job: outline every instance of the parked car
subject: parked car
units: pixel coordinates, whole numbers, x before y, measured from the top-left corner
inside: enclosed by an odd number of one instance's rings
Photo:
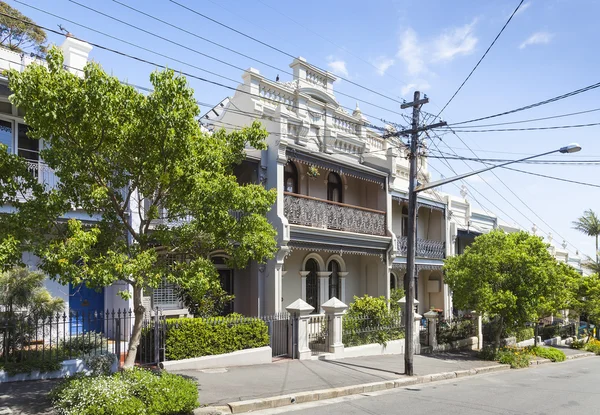
[[[588,323],[584,321],[581,321],[579,326],[578,335],[581,336],[586,334],[586,332],[594,332],[596,326],[593,324],[589,324],[589,329],[588,327]]]

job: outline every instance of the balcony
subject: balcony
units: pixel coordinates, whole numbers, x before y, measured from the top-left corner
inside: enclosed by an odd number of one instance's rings
[[[37,178],[39,183],[45,185],[46,190],[50,190],[54,189],[58,186],[59,182],[58,178],[55,174],[54,170],[52,169],[42,161],[30,160],[26,160],[27,168],[32,175]]]
[[[290,223],[318,228],[331,229],[366,234],[384,236],[386,235],[386,229],[385,212],[329,201],[307,196],[292,193],[284,192],[284,214]]]
[[[417,257],[433,259],[445,259],[445,243],[441,241],[430,240],[417,238],[416,253]],[[400,255],[406,256],[407,252],[407,237],[403,236],[397,238],[397,249]]]

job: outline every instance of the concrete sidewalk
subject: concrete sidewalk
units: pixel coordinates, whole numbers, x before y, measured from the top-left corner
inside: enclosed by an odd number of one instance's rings
[[[172,372],[198,379],[199,387],[199,398],[202,405],[220,406],[239,401],[283,395],[294,393],[356,385],[389,380],[396,380],[404,377],[404,355],[386,355],[336,360],[311,360],[307,361],[285,360],[272,364],[256,366],[236,367],[225,369],[191,370]],[[470,352],[448,352],[430,355],[417,355],[414,359],[415,375],[425,375],[471,369],[497,365],[497,362],[482,361],[475,358],[475,354]]]

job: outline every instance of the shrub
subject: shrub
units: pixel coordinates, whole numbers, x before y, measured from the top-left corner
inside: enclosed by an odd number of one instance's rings
[[[585,340],[574,340],[571,345],[571,348],[578,349],[584,349],[586,345]]]
[[[238,315],[229,315],[231,316],[206,319],[198,318],[189,318],[171,319],[166,321],[165,348],[165,357],[169,360],[175,360],[228,353],[239,350],[261,347],[269,345],[268,325],[263,321],[255,318],[244,318]],[[150,336],[153,331],[148,331]]]
[[[99,375],[110,375],[113,365],[117,359],[116,355],[111,353],[107,353],[107,354],[87,356],[84,358],[84,362],[90,371],[92,375],[98,376]]]
[[[595,354],[600,355],[600,341],[595,339],[591,339],[584,347],[584,349]]]
[[[560,350],[553,348],[549,348],[537,346],[526,347],[526,349],[528,352],[535,356],[547,359],[549,359],[554,362],[561,362],[566,360],[566,356],[564,352]]]
[[[530,327],[528,328],[522,328],[515,330],[514,334],[516,338],[516,341],[519,342],[527,340],[534,338],[534,328]]]
[[[71,336],[67,339],[61,340],[60,344],[65,349],[69,351],[71,355],[79,356],[88,354],[98,349],[103,350],[107,350],[107,340],[102,333],[99,333],[92,331],[85,333],[81,333]]]
[[[515,369],[528,367],[531,359],[531,355],[525,350],[516,348],[503,348],[498,353],[498,359],[499,363],[504,364],[508,364]]]
[[[485,346],[479,351],[478,356],[480,359],[490,361],[494,361],[498,360],[498,349],[495,348],[490,346]]]
[[[551,339],[549,338],[558,337],[560,334],[560,326],[556,325],[551,325],[541,328],[540,333],[542,340]]]
[[[94,376],[90,377],[78,376],[68,379],[58,386],[51,392],[50,397],[57,412],[62,415],[93,415],[98,414],[139,415],[171,415],[189,413],[198,405],[198,391],[195,382],[177,375],[162,372],[153,372],[143,369],[136,368],[106,376]]]
[[[439,320],[438,336],[437,340],[438,344],[446,344],[458,340],[465,339],[474,335],[474,322],[470,319],[465,318],[463,319],[457,319],[450,321]]]
[[[354,297],[354,301],[350,304],[347,312],[343,318],[343,342],[346,347],[377,343],[385,345],[387,341],[404,338],[404,333],[398,311],[388,310],[387,302],[385,297],[373,297],[366,295],[362,297]]]

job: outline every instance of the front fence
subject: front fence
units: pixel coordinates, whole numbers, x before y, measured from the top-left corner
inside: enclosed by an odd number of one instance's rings
[[[346,347],[378,343],[383,344],[391,340],[395,340],[404,338],[405,330],[402,318],[398,315],[390,315],[381,317],[365,316],[352,316],[346,315],[343,319],[343,324],[342,341]]]
[[[474,320],[469,317],[454,317],[447,320],[443,319],[439,319],[436,326],[436,338],[438,344],[446,344],[458,340],[466,339],[473,336],[477,336],[477,327]]]
[[[109,353],[114,353],[122,364],[127,353],[135,315],[132,310],[107,310],[99,312],[94,311],[65,313],[42,317],[24,313],[0,313],[0,362],[4,368],[29,362],[36,362],[35,366],[51,365],[65,360]],[[141,341],[135,362],[144,366],[158,363],[164,351],[164,318],[159,309],[145,315],[142,322],[142,333],[152,331],[154,336],[142,336],[142,339],[151,337],[152,343]]]
[[[278,357],[287,356],[290,350],[289,345],[293,331],[294,333],[295,320],[288,312],[283,312],[261,317],[259,318],[267,323],[269,331],[270,346],[272,350],[272,357]]]
[[[308,320],[308,337],[309,347],[313,355],[316,355],[329,352],[329,342],[330,326],[331,320],[329,315],[311,315]]]

